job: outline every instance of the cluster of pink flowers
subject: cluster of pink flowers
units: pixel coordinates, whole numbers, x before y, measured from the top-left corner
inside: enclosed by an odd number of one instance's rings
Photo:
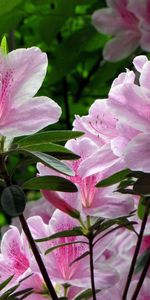
[[[82,117],[76,116],[73,126],[73,130],[80,130],[84,132],[84,136],[66,143],[66,147],[80,156],[79,160],[67,162],[74,172],[72,177],[62,175],[50,169],[41,163],[37,163],[38,176],[49,175],[55,175],[64,176],[75,184],[79,190],[75,193],[57,192],[46,190],[41,191],[44,197],[40,202],[27,208],[26,215],[28,224],[34,238],[39,239],[49,236],[60,231],[69,230],[79,226],[81,221],[85,229],[92,225],[97,218],[111,219],[129,215],[137,206],[137,198],[130,195],[123,195],[116,192],[116,185],[105,188],[97,188],[96,184],[101,180],[124,168],[146,172],[150,172],[149,138],[150,116],[150,86],[149,82],[150,62],[145,56],[139,56],[134,59],[135,72],[127,70],[115,79],[110,90],[108,99],[96,100],[92,105],[87,116]],[[53,101],[47,98],[32,98],[40,87],[45,75],[47,64],[46,55],[36,48],[22,49],[11,52],[5,57],[1,57],[0,71],[1,75],[0,106],[0,135],[10,138],[33,133],[48,125],[57,121],[61,111],[58,105]],[[38,248],[59,297],[66,295],[71,300],[81,292],[91,287],[91,276],[88,256],[78,259],[82,255],[88,251],[88,242],[84,236],[68,236],[37,243]],[[123,228],[101,237],[108,231],[101,233],[93,249],[95,286],[100,291],[97,295],[98,300],[109,300],[113,299],[120,300],[130,265],[133,252],[135,248],[137,238],[136,233]],[[8,286],[11,287],[21,282],[19,289],[33,288],[34,292],[26,298],[32,300],[43,300],[49,295],[39,269],[23,232],[13,225],[3,236],[1,243],[0,266],[0,284],[11,275],[14,275]],[[138,299],[148,299],[150,292],[149,286],[150,278],[148,273],[143,285]],[[150,233],[147,226],[141,249],[142,254],[150,245]],[[129,291],[128,299],[130,299],[139,277],[137,273],[133,278]],[[80,220],[71,217],[78,210],[80,214]],[[139,231],[140,222],[135,215],[133,219],[137,221],[136,230]],[[48,202],[50,206],[49,211],[45,214],[43,205],[47,208]],[[48,249],[54,247],[53,251],[44,254]],[[68,244],[60,247],[56,247],[64,242]],[[118,2],[109,1],[109,4]],[[22,281],[26,276],[27,280]]]
[[[104,58],[109,61],[115,61],[120,60],[126,57],[131,54],[134,50],[140,46],[142,49],[149,52],[150,50],[150,0],[106,0],[108,8],[99,9],[93,13],[92,18],[92,22],[95,28],[100,32],[113,36],[113,39],[109,41],[106,45],[104,49]]]

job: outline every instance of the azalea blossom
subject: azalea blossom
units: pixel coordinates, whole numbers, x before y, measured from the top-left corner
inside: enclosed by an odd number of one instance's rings
[[[100,172],[100,170],[92,169],[90,163],[89,164],[90,157],[97,161],[96,157],[98,149],[97,145],[88,138],[78,138],[80,139],[72,140],[66,143],[66,147],[81,157],[80,159],[72,162],[68,162],[72,168],[76,176],[66,177],[70,180],[78,187],[78,193],[70,193],[54,192],[47,190],[42,191],[43,195],[48,201],[61,210],[71,215],[71,208],[67,210],[67,206],[72,206],[72,212],[76,209],[80,212],[92,216],[98,216],[106,218],[111,218],[129,214],[133,209],[134,203],[131,196],[125,195],[121,195],[118,193],[114,193],[116,186],[104,188],[96,188],[95,186],[99,181],[103,179],[103,172]],[[58,174],[39,162],[37,166],[40,176],[50,175],[54,174]],[[108,165],[109,163],[109,157],[107,157]],[[99,167],[100,163],[99,161],[98,165]]]
[[[14,287],[16,285],[20,283],[19,287],[18,287],[17,291],[22,290],[28,288],[33,288],[35,295],[29,296],[28,300],[38,299],[36,300],[41,300],[45,299],[41,296],[39,297],[38,293],[41,293],[44,289],[44,283],[40,272],[34,272],[31,269],[32,260],[35,261],[32,255],[27,241],[24,234],[20,234],[17,228],[11,225],[11,228],[3,235],[1,243],[0,264],[0,284],[11,276],[14,276],[9,283],[5,288],[1,290],[1,294],[8,290],[8,288]],[[37,298],[34,297],[36,294]]]
[[[54,101],[47,97],[39,96],[41,97],[33,97],[37,92],[41,86],[45,76],[48,62],[46,54],[42,53],[40,49],[36,47],[25,49],[18,49],[11,52],[6,55],[0,54],[0,135],[11,138],[23,135],[28,135],[36,132],[45,127],[58,121],[61,113],[61,109]]]
[[[112,87],[109,94],[109,99],[108,104],[112,112],[122,125],[123,128],[129,127],[129,131],[130,137],[127,139],[125,139],[126,135],[126,131],[122,130],[122,135],[125,142],[121,152],[127,167],[133,170],[137,170],[145,172],[150,172],[150,148],[149,141],[150,119],[150,88],[149,81],[150,67],[150,63],[146,56],[138,56],[132,61],[135,67],[139,73],[139,85],[135,82],[121,82],[117,85]],[[119,145],[118,143],[118,148],[120,148]]]
[[[149,13],[150,1],[148,0],[140,1],[142,0],[106,0],[108,7],[100,9],[94,12],[92,16],[92,22],[95,28],[100,32],[113,36],[111,40],[107,42],[103,52],[105,59],[109,61],[115,61],[123,59],[129,55],[139,46],[146,51],[150,51],[150,30]]]
[[[88,249],[88,241],[85,237],[79,236],[74,236],[70,237],[60,237],[56,239],[42,242],[38,243],[39,249],[44,256],[46,250],[53,247],[57,248],[51,252],[45,255],[45,263],[47,267],[48,272],[53,281],[62,284],[66,283],[73,286],[84,288],[91,287],[90,272],[89,261],[89,257],[87,256],[84,258],[73,263],[73,261],[85,253]],[[56,209],[48,225],[44,224],[44,223],[40,217],[32,217],[28,219],[28,223],[31,231],[35,239],[43,238],[62,231],[66,230],[70,230],[79,225],[79,223],[66,214]],[[114,234],[110,234],[102,239],[98,246],[94,248],[95,278],[95,283],[97,288],[106,288],[112,285],[117,282],[118,278],[116,271],[111,269],[107,263],[103,264],[100,259],[102,254],[104,251],[112,241]],[[55,247],[61,244],[70,243],[70,244],[59,247]]]

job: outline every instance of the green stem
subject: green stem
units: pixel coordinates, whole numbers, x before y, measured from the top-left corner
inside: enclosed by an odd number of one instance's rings
[[[149,213],[150,205],[150,200],[148,197],[147,202],[147,204],[146,204],[144,216],[142,222],[140,231],[137,242],[134,254],[132,260],[129,272],[126,283],[123,295],[122,300],[126,300],[127,295],[132,278],[136,262],[139,252],[142,241],[143,236],[144,232],[148,217]]]
[[[49,292],[53,300],[58,300],[58,298],[53,286],[51,282],[44,264],[42,259],[39,253],[33,238],[30,231],[27,223],[23,215],[23,214],[19,216],[19,219],[21,223],[23,230],[28,240],[35,258],[40,270],[44,280],[47,286]]]
[[[27,223],[23,215],[23,214],[19,216],[19,217],[23,230],[28,240],[38,265],[44,280],[47,286],[49,292],[52,298],[52,300],[58,300],[58,298],[53,286],[51,282],[44,264],[40,255],[37,248]],[[0,168],[1,174],[3,177],[7,186],[11,186],[11,179],[8,173],[5,163],[5,157],[1,156],[0,157]]]
[[[95,287],[94,274],[94,269],[93,254],[93,239],[90,235],[89,237],[89,248],[90,262],[90,266],[91,282],[91,286],[92,290],[93,300],[96,300],[96,291]]]
[[[141,275],[135,290],[133,295],[131,299],[132,300],[136,300],[138,296],[143,283],[146,276],[148,270],[150,266],[150,255],[147,260]]]

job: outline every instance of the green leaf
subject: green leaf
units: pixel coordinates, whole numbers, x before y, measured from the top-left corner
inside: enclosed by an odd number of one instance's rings
[[[40,176],[31,179],[25,182],[22,186],[23,189],[27,189],[38,190],[42,189],[45,190],[59,191],[66,192],[71,192],[73,193],[78,191],[77,187],[70,181],[62,177],[54,176]]]
[[[3,54],[6,55],[7,55],[8,51],[8,48],[6,36],[2,36],[4,37],[2,38],[0,47],[2,51]]]
[[[129,214],[129,216],[119,217],[114,219],[104,220],[104,222],[101,222],[96,225],[98,225],[97,228],[94,224],[95,233],[94,236],[96,236],[116,224],[122,226],[120,227],[125,227],[130,230],[135,232],[135,230],[133,226],[133,225],[137,223],[133,221],[129,221],[127,218],[127,217],[131,217]]]
[[[125,169],[123,170],[118,172],[103,180],[97,183],[96,187],[105,187],[110,186],[119,182],[126,178],[126,176],[130,174],[131,170],[127,169]]]
[[[20,291],[13,293],[13,295],[11,296],[16,297],[21,296],[27,294],[29,295],[30,294],[34,291],[33,288],[27,288],[25,289],[24,289]]]
[[[60,145],[54,144],[49,142],[47,143],[41,143],[40,139],[37,144],[28,145],[22,146],[21,145],[19,149],[18,147],[18,150],[21,149],[32,151],[45,152],[49,153],[53,156],[59,157],[60,154],[61,158],[62,158],[69,159],[73,160],[81,158],[68,149]]]
[[[14,276],[15,275],[13,275],[9,277],[4,281],[0,284],[0,292],[2,290],[7,286]]]
[[[71,266],[76,262],[84,258],[89,255],[89,253],[91,252],[87,251],[85,252],[80,256],[78,257],[70,263],[70,267]]]
[[[135,193],[139,195],[150,195],[150,174],[146,173],[148,174],[145,174],[140,178],[136,181],[133,187],[134,194]]]
[[[39,239],[34,240],[37,242],[43,242],[51,240],[62,237],[66,237],[79,236],[83,236],[83,233],[80,227],[76,227],[70,230],[61,231],[52,235],[51,236]]]
[[[137,259],[136,265],[135,267],[134,274],[136,274],[142,271],[147,262],[148,258],[149,260],[150,254],[150,246],[147,250],[146,248],[146,252],[145,250],[144,253],[141,254]]]
[[[144,216],[145,212],[145,208],[146,208],[144,204],[143,203],[143,198],[141,197],[139,202],[137,211],[138,217],[142,220]]]
[[[72,169],[70,168],[65,164],[56,158],[47,154],[35,151],[34,152],[32,151],[23,150],[21,151],[36,158],[38,162],[42,162],[42,163],[50,168],[51,168],[63,174],[70,176],[74,176],[74,173]]]
[[[85,133],[78,131],[64,130],[58,131],[60,130],[56,130],[54,131],[50,131],[42,132],[29,136],[26,137],[17,141],[17,142],[21,148],[22,147],[41,143],[40,144],[52,142],[58,142],[67,141],[67,140],[76,138],[81,136]]]
[[[60,244],[50,248],[45,251],[45,255],[49,254],[50,253],[56,249],[60,248],[61,247],[70,245],[75,244],[79,244],[83,243],[88,245],[88,242],[82,241],[71,241],[73,242],[68,242]]]
[[[25,199],[25,195],[23,191],[19,186],[15,185],[11,185],[11,186],[5,188],[2,193],[1,198],[1,204],[4,211],[9,215],[13,217],[16,217],[22,214],[25,208],[26,203]]]
[[[13,292],[19,287],[19,284],[16,284],[16,285],[10,288],[5,292],[3,294],[0,298],[2,300],[8,299],[12,299],[12,297],[11,297]]]
[[[92,294],[92,289],[89,289],[85,290],[78,294],[74,299],[75,300],[87,300],[92,298],[93,292]],[[101,291],[99,290],[101,289],[97,290],[96,289],[96,294]]]

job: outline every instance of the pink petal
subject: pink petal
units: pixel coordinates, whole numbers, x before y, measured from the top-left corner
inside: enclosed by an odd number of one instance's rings
[[[132,12],[137,16],[137,18],[141,19],[148,23],[149,23],[150,17],[150,5],[149,0],[141,0],[143,1],[137,0],[131,0],[133,1],[129,1],[128,5],[128,9]]]
[[[94,12],[92,16],[92,23],[99,33],[100,32],[111,35],[113,35],[119,32],[120,30],[121,25],[121,21],[119,18],[118,19],[116,14],[112,9],[108,8],[102,8],[104,9],[100,9]],[[114,21],[115,18],[115,23]]]
[[[79,169],[79,172],[80,176],[84,178],[91,175],[104,171],[115,164],[120,161],[120,158],[116,157],[110,148],[110,146],[108,145],[104,145],[102,148],[85,160],[84,161],[81,165]]]
[[[133,170],[140,171],[148,173],[150,172],[150,135],[148,134],[140,134],[132,140],[128,145],[126,148],[125,153],[125,160],[127,167]]]
[[[112,111],[119,120],[126,123],[130,126],[138,130],[143,131],[149,131],[150,129],[149,114],[150,108],[149,104],[149,100],[145,92],[145,90],[138,86],[134,84],[122,84],[124,85],[119,85],[111,89],[110,91],[108,104],[109,104]]]
[[[119,34],[107,43],[104,49],[103,55],[104,55],[105,60],[114,62],[117,61],[121,60],[127,57],[138,47],[140,36],[138,32],[136,32],[127,30]]]
[[[31,97],[35,95],[41,86],[43,81],[46,74],[47,66],[48,64],[47,57],[46,53],[41,52],[40,48],[35,47],[31,47],[33,48],[23,49],[18,49],[13,51],[8,54],[8,66],[10,69],[12,73],[13,83],[12,81],[12,86],[10,86],[11,92],[11,102],[15,105],[22,104],[26,99],[30,99]]]
[[[119,75],[113,82],[112,85],[112,87],[115,87],[117,85],[127,83],[134,83],[135,77],[135,75],[133,71],[129,71],[127,68],[126,72],[123,72],[120,74]]]
[[[59,117],[60,117],[61,111],[60,107],[54,101],[47,97],[36,97],[32,99],[30,99],[25,103],[21,104],[17,107],[12,108],[1,122],[0,127],[0,134],[6,136],[16,137],[18,136],[31,134],[36,132],[45,127],[58,121]]]
[[[106,218],[116,218],[122,216],[128,215],[134,208],[134,202],[131,196],[120,195],[119,193],[113,191],[115,190],[115,189],[107,194],[107,188],[105,189],[100,189],[100,190],[95,196],[95,200],[91,209],[89,209],[90,215],[103,217]]]
[[[140,85],[145,88],[150,89],[150,86],[148,78],[150,77],[150,61],[147,61],[144,65],[142,69],[139,81],[140,81]]]
[[[147,28],[143,26],[143,28],[141,28],[141,37],[140,44],[142,49],[144,49],[144,50],[149,52],[150,50],[150,25],[149,23],[149,28]],[[150,16],[149,17],[150,19]]]
[[[10,228],[4,235],[2,239],[1,246],[1,250],[3,257],[3,259],[1,259],[1,268],[6,269],[5,273],[7,274],[7,268],[8,270],[8,275],[7,277],[14,274],[16,279],[20,277],[29,267],[29,261],[27,251],[28,253],[28,249],[26,249],[25,245],[22,244],[20,234],[17,228],[13,226],[11,230]]]
[[[133,61],[133,63],[138,72],[141,72],[143,67],[148,60],[146,56],[144,55],[138,55],[140,56],[136,56]]]

